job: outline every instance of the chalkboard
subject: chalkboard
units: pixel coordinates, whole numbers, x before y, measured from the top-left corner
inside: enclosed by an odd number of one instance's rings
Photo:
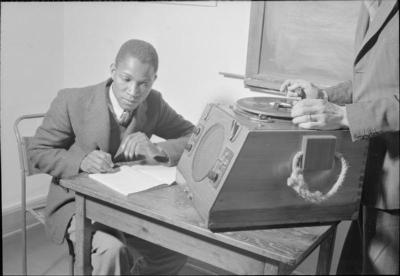
[[[322,86],[328,86],[352,78],[352,65],[354,58],[354,49],[353,49],[356,27],[361,1],[268,1],[259,3],[254,2],[252,6],[248,50],[248,56],[246,72],[246,81],[248,85],[277,89],[282,81],[288,78],[299,78],[308,80]]]

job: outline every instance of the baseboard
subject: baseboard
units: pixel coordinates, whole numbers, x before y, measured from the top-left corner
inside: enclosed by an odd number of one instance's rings
[[[20,205],[16,205],[2,210],[2,237],[8,236],[16,232],[20,231],[21,224],[22,211]],[[43,204],[46,202],[46,196],[40,196],[40,197],[30,200],[27,204],[28,207]],[[33,226],[38,222],[31,214],[27,213],[27,227]]]

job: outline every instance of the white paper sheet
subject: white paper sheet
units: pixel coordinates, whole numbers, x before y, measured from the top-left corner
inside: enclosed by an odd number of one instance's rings
[[[125,165],[120,167],[119,171],[112,173],[108,173],[88,174],[91,178],[124,195],[129,195],[138,192],[143,191],[162,184],[171,184],[175,181],[176,175],[176,167],[154,166],[142,165],[129,166]]]

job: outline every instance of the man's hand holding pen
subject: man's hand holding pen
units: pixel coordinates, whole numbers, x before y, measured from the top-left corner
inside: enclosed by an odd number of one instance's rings
[[[111,154],[108,153],[100,150],[95,150],[86,155],[85,157],[82,161],[80,165],[80,169],[85,172],[90,173],[97,173],[112,172],[113,170],[114,164],[111,157]]]
[[[141,132],[137,132],[126,136],[123,140],[113,159],[110,153],[99,150],[95,150],[89,153],[82,161],[80,167],[81,171],[89,173],[102,173],[113,172],[118,162],[122,162],[122,163],[130,161],[141,160],[146,164],[154,165],[160,163],[165,163],[169,161],[167,154],[159,147],[151,142],[145,134]]]

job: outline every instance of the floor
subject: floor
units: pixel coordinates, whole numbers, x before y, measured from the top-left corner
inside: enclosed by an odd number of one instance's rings
[[[68,275],[68,254],[67,247],[63,245],[58,245],[49,241],[45,236],[42,224],[38,225],[28,230],[28,275]],[[22,275],[21,256],[21,249],[20,234],[17,233],[3,238],[2,253],[2,257],[3,275]],[[181,270],[180,275],[208,275],[227,274],[226,272],[205,264],[191,258],[187,265]],[[336,270],[338,256],[343,243],[344,232],[347,232],[348,227],[348,223],[346,222],[339,225],[331,271],[332,275]],[[316,249],[296,270],[296,274],[315,274],[315,269],[318,251]]]

